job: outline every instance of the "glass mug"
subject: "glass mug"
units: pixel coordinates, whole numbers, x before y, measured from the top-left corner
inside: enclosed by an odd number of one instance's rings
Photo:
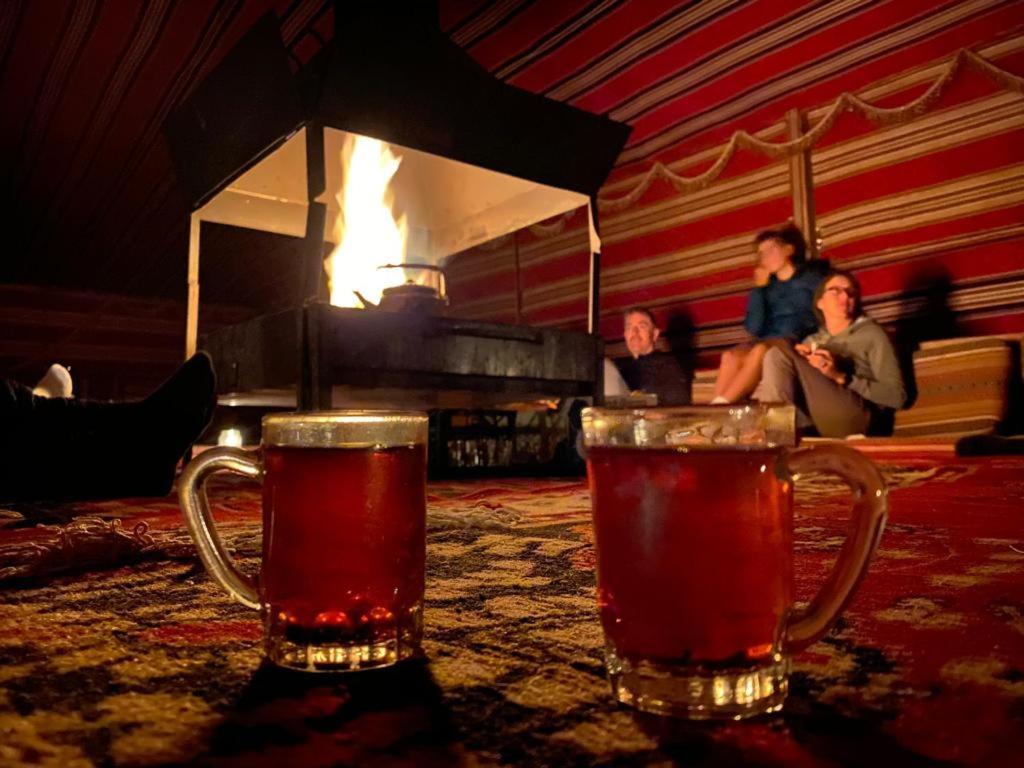
[[[696,719],[741,718],[780,710],[787,695],[791,656],[821,637],[831,626],[853,594],[877,546],[888,511],[885,483],[877,467],[853,449],[831,443],[795,450],[795,410],[789,405],[754,404],[750,405],[619,410],[587,408],[582,415],[595,534],[599,610],[606,643],[606,666],[616,699],[641,710]],[[792,583],[793,534],[792,488],[799,474],[818,471],[837,473],[851,486],[855,500],[850,533],[825,584],[806,609],[794,609]]]
[[[372,411],[327,411],[264,416],[260,453],[220,447],[202,453],[186,467],[179,485],[180,504],[202,560],[212,577],[238,601],[263,613],[266,657],[281,666],[312,671],[344,671],[386,666],[420,653],[425,560],[427,415],[421,413]],[[237,569],[218,536],[206,497],[205,482],[220,470],[263,480],[263,559],[259,577],[255,582]]]

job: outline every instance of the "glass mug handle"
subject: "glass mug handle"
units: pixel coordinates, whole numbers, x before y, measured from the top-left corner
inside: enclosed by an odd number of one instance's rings
[[[254,580],[242,573],[234,563],[218,534],[210,510],[205,487],[206,481],[216,472],[227,471],[261,481],[265,472],[257,455],[235,448],[222,447],[205,451],[187,465],[180,479],[178,492],[180,504],[190,533],[204,566],[213,578],[238,601],[251,608],[257,609],[261,608],[258,590]]]
[[[829,576],[806,608],[793,613],[787,622],[783,650],[789,653],[795,653],[807,647],[826,633],[852,597],[876,549],[884,527],[888,509],[886,484],[878,468],[856,450],[840,445],[821,445],[797,450],[784,454],[782,470],[796,481],[802,473],[825,472],[841,475],[853,492],[854,504],[847,537]]]

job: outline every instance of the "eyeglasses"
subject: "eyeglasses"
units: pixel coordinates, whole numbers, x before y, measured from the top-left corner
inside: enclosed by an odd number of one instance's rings
[[[842,293],[855,298],[857,294],[855,289],[851,287],[836,286],[832,286],[825,289],[824,293],[838,294]]]

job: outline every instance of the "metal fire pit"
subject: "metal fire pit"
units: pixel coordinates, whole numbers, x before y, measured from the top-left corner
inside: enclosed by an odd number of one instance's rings
[[[191,200],[186,354],[195,348],[198,334],[201,225],[204,221],[303,238],[301,263],[294,264],[301,288],[294,308],[210,333],[200,343],[215,359],[223,403],[316,408],[386,404],[425,408],[486,408],[533,400],[600,393],[602,343],[597,334],[600,248],[595,200],[630,131],[628,126],[516,88],[491,77],[441,31],[437,2],[410,3],[397,15],[388,3],[336,1],[334,39],[295,74],[273,13],[258,21],[169,117],[164,130],[177,173]],[[417,260],[441,267],[445,259],[560,214],[586,208],[590,264],[588,334],[429,316],[423,313],[344,309],[326,305],[325,242],[340,214],[335,205],[342,187],[341,148],[353,136],[373,137],[399,150],[403,165],[394,179],[395,204],[406,217]]]
[[[429,409],[452,408],[497,408],[544,399],[594,395],[600,381],[601,340],[585,333],[462,320],[421,314],[341,308],[322,303],[313,304],[261,317],[207,334],[202,345],[214,359],[221,402],[236,405],[295,405],[305,408],[396,406]]]

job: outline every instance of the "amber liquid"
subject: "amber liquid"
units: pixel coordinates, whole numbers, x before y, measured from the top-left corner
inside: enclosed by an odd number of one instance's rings
[[[424,590],[426,448],[420,445],[375,449],[267,448],[265,456],[264,507],[264,558],[261,587],[272,635],[276,633],[295,644],[351,644],[389,641],[419,622]]]
[[[588,470],[597,548],[599,609],[605,634],[619,656],[635,662],[650,661],[710,668],[755,665],[776,653],[792,589],[792,485],[775,475],[779,454],[776,450],[689,450],[604,447],[589,449]]]

